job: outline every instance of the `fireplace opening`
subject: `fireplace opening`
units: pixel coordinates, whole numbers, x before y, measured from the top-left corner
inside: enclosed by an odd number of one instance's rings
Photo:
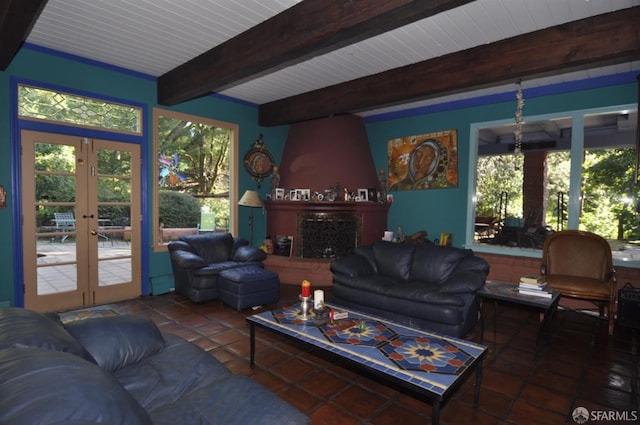
[[[296,256],[307,258],[334,259],[347,255],[356,247],[360,245],[362,232],[362,213],[352,212],[299,212],[297,216],[296,230],[298,243]]]

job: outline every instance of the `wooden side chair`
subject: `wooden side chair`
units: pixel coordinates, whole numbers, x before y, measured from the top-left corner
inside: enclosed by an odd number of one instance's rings
[[[543,248],[541,271],[549,287],[560,292],[562,297],[591,301],[598,306],[600,317],[605,317],[603,310],[607,310],[608,329],[609,335],[613,333],[615,314],[615,305],[617,284],[616,273],[612,263],[612,255],[609,243],[599,235],[590,232],[577,230],[565,230],[553,234],[546,239]]]

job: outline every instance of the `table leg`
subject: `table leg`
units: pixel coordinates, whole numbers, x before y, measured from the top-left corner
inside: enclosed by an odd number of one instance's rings
[[[440,406],[440,402],[437,398],[433,400],[432,417],[432,422],[431,420],[432,425],[437,425],[439,424]]]
[[[494,343],[496,343],[497,337],[497,326],[498,308],[498,301],[496,300],[494,300]]]
[[[479,403],[479,398],[482,379],[483,360],[480,360],[477,365],[476,368],[476,378],[474,394],[473,405],[474,408],[477,408]]]
[[[483,301],[481,297],[478,297],[478,305],[480,320],[480,343],[484,342],[483,341],[484,335],[484,322],[483,305]]]
[[[549,336],[549,343],[551,343],[552,336],[551,333],[551,323],[555,314],[557,310],[557,304],[556,302],[543,311],[542,315],[542,319],[539,327],[537,336],[536,341],[536,356],[537,358],[539,348],[541,343],[542,335],[544,331],[548,332]]]
[[[249,327],[250,325],[250,366],[252,369],[255,368],[255,327],[254,323],[250,322]]]

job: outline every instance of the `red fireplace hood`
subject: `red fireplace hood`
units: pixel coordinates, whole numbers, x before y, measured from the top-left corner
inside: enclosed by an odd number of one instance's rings
[[[298,123],[291,125],[285,145],[279,170],[280,174],[280,187],[288,189],[309,189],[320,192],[334,186],[339,182],[340,186],[356,192],[358,188],[378,188],[378,178],[363,119],[354,115],[342,115],[328,118]]]

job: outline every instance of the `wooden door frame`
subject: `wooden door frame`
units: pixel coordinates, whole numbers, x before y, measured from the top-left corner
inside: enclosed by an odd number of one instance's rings
[[[35,153],[34,147],[39,138],[43,143],[50,142],[76,147],[76,162],[87,166],[87,171],[83,175],[89,175],[89,167],[96,164],[90,164],[88,160],[93,155],[88,150],[96,144],[108,149],[128,151],[132,156],[131,179],[131,247],[131,282],[124,285],[113,285],[111,289],[118,293],[126,285],[129,289],[129,293],[138,296],[142,293],[141,260],[142,233],[141,228],[141,194],[142,178],[141,169],[141,145],[101,139],[89,139],[79,136],[23,129],[20,133],[19,144],[23,153],[20,162],[22,166],[19,174],[22,188],[19,202],[24,218],[27,208],[34,208],[30,202],[35,202],[35,184],[25,184],[23,177],[35,171],[33,160]],[[122,295],[111,296],[99,285],[97,271],[86,270],[86,284],[82,282],[82,273],[77,270],[76,290],[65,292],[60,297],[53,295],[45,302],[47,311],[79,307],[115,301],[122,299]],[[90,195],[87,179],[79,178],[76,182],[78,195],[74,203],[76,215],[76,231],[78,235],[86,235],[86,238],[76,238],[75,260],[72,264],[89,264],[90,255],[94,255],[95,266],[87,269],[97,269],[101,261],[98,257],[98,239],[93,243],[89,234],[89,228],[97,228],[97,207],[99,203],[96,195],[96,204],[91,207],[96,210],[95,215],[80,211],[84,201],[79,199],[82,193],[86,197]],[[18,265],[22,271],[23,279],[22,287],[24,304],[43,295],[38,295],[37,266],[33,271],[26,268],[37,264],[37,250],[32,251],[23,243],[20,249],[22,262]],[[23,241],[26,235],[36,235],[35,218],[29,214],[28,219],[23,219],[19,231]],[[35,284],[29,285],[27,281],[32,277],[36,273]],[[67,297],[77,297],[72,300],[72,305],[66,303]],[[42,309],[40,303],[34,303],[35,309]],[[91,282],[91,277],[87,273],[91,273],[95,282]],[[97,187],[92,189],[97,195]],[[137,288],[132,292],[131,287]]]

